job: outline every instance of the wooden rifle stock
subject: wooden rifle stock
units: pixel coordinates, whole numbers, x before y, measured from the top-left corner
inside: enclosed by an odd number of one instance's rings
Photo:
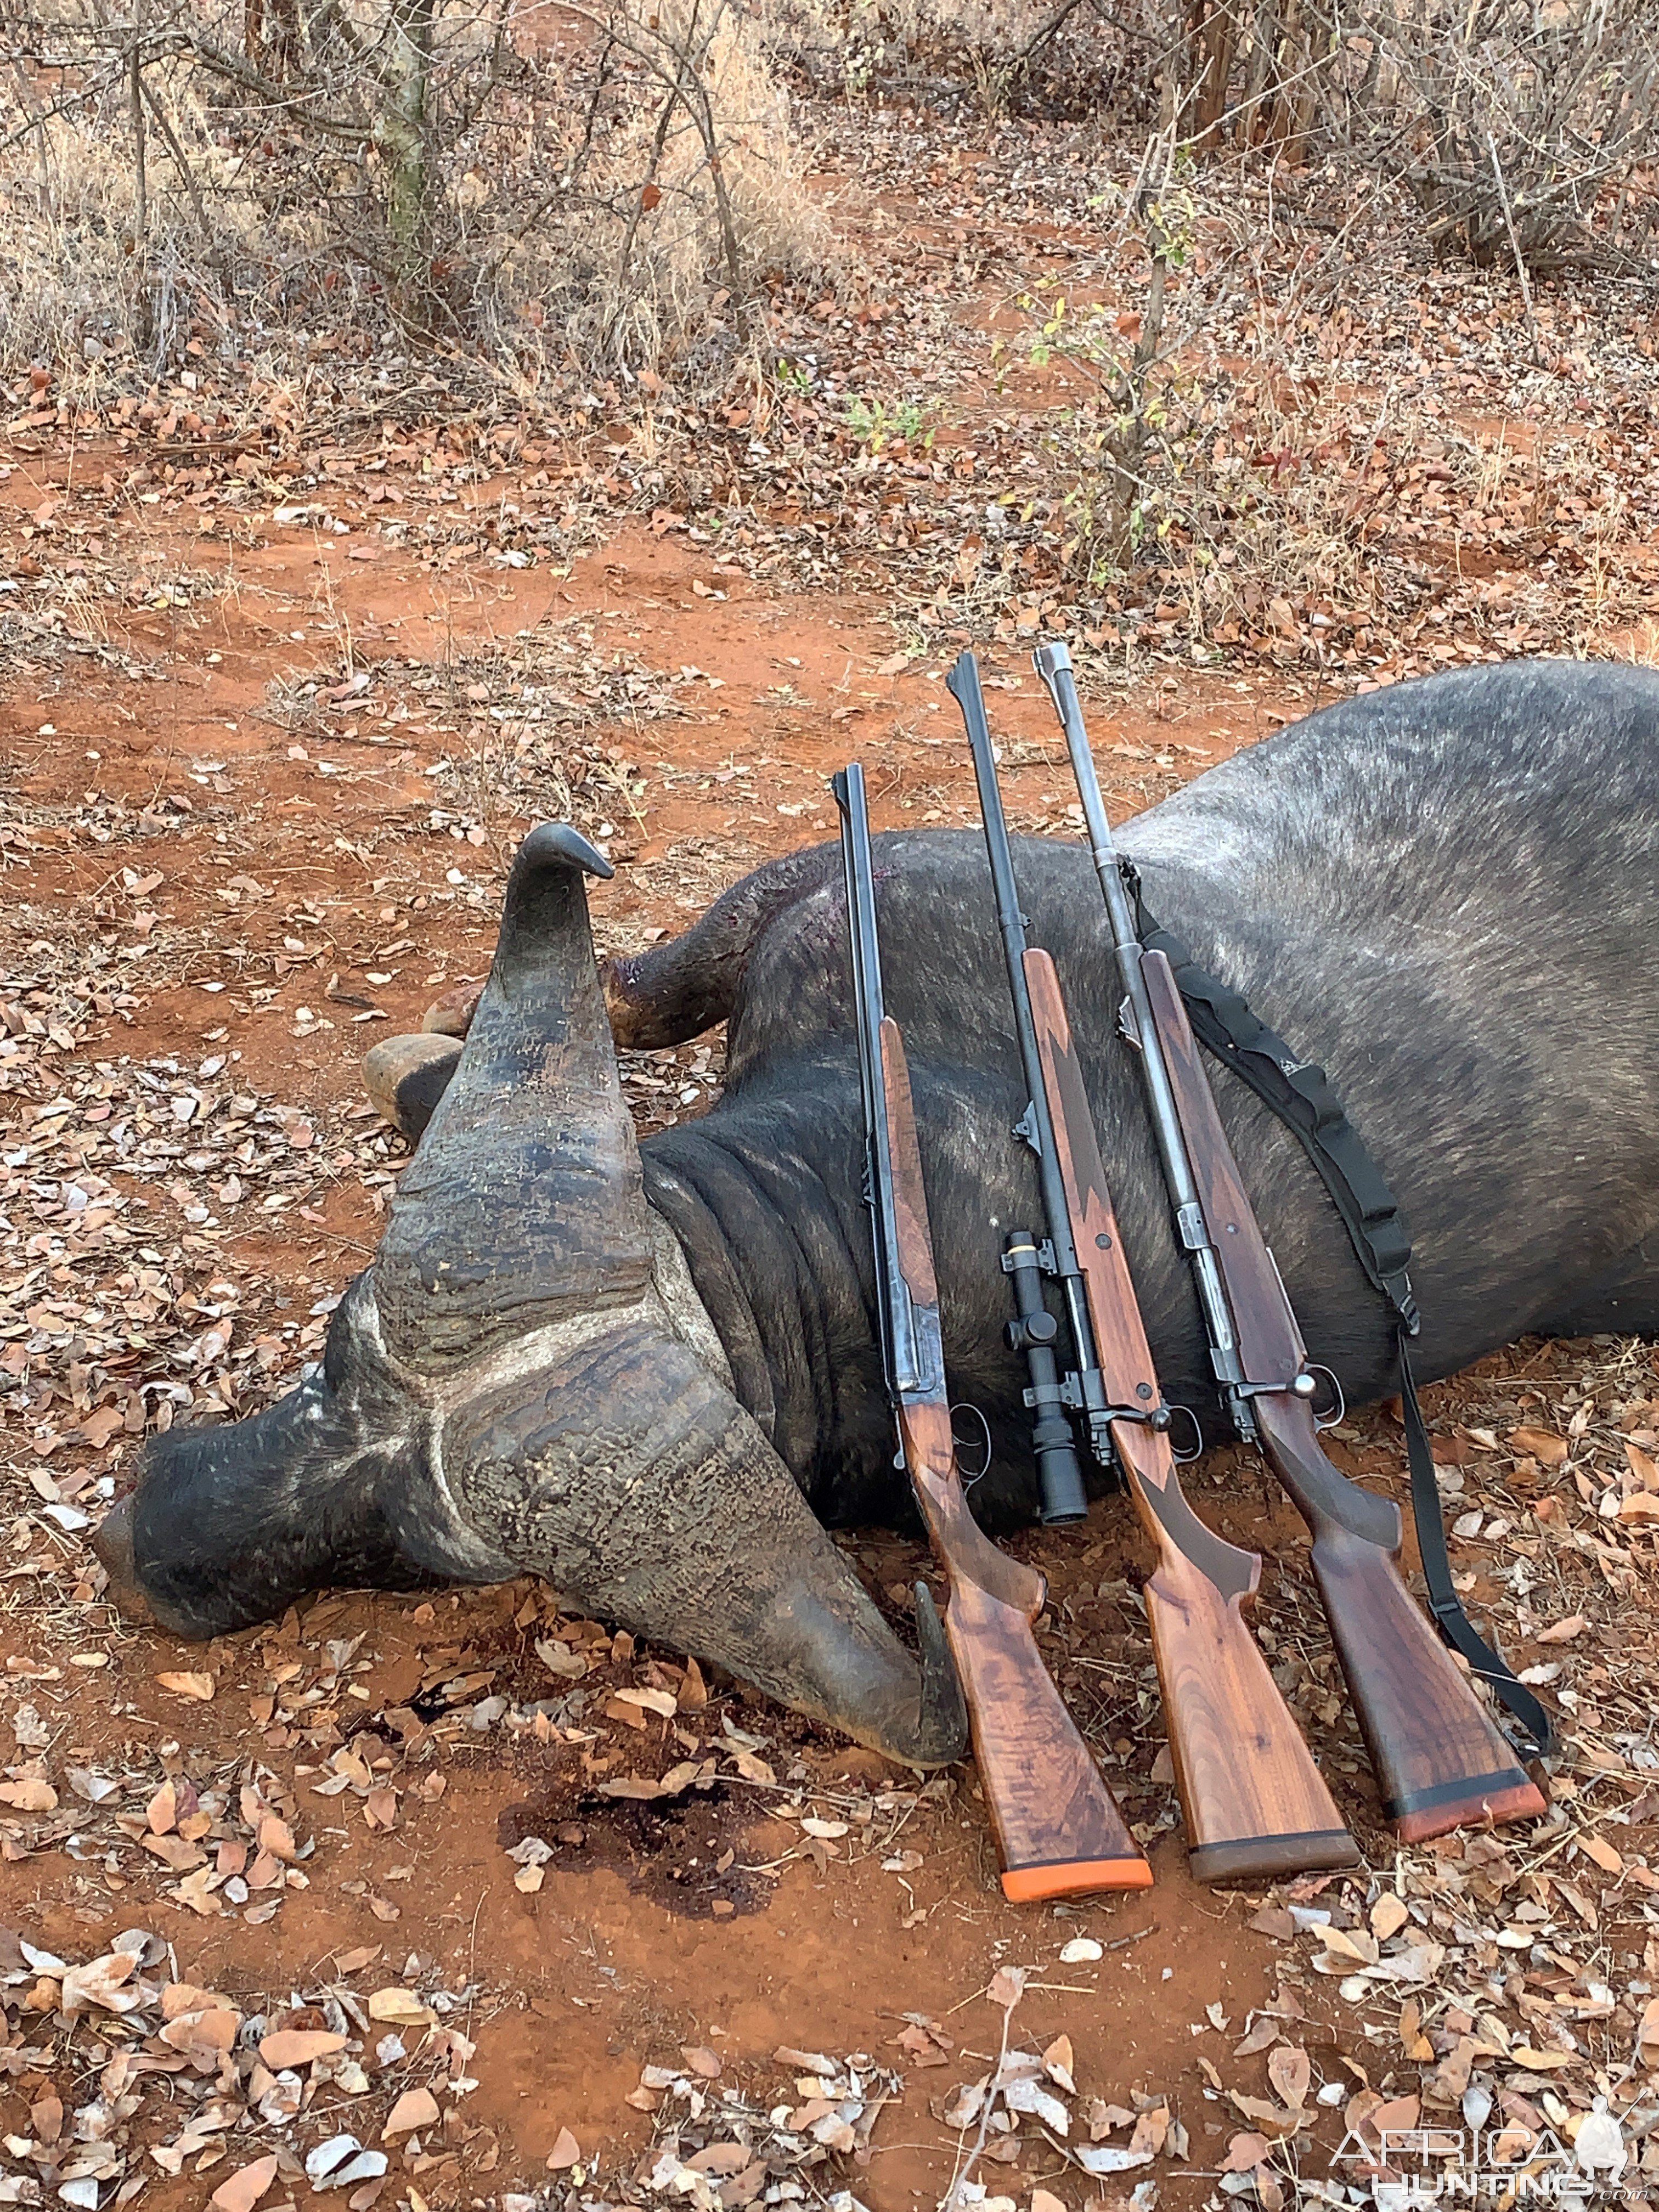
[[[1158,1565],[1143,1590],[1194,1875],[1208,1881],[1273,1880],[1296,1871],[1354,1865],[1360,1856],[1243,1616],[1260,1580],[1261,1558],[1224,1541],[1196,1516],[1180,1487],[1168,1436],[1127,1417],[1112,1422],[1112,1440],[1140,1518],[1158,1549]],[[1046,951],[1028,950],[1023,961],[1073,1239],[1084,1274],[1097,1354],[1111,1406],[1157,1407],[1160,1401],[1152,1357],[1110,1198],[1054,965]]]
[[[1003,1892],[1015,1902],[1150,1886],[1152,1870],[1125,1823],[1037,1650],[1032,1627],[1047,1596],[1043,1576],[1006,1556],[983,1534],[969,1511],[957,1463],[949,1406],[942,1386],[929,1396],[901,1393],[896,1409],[904,1459],[932,1544],[950,1585],[943,1625],[965,1698],[983,1792],[1002,1863]],[[907,1063],[897,1025],[884,1018],[879,1033],[897,1242],[896,1260],[915,1308],[937,1310],[938,1294]]]
[[[1323,1453],[1310,1405],[1290,1387],[1304,1368],[1306,1350],[1281,1280],[1242,1183],[1168,960],[1160,951],[1144,954],[1141,967],[1197,1188],[1224,1279],[1246,1378],[1261,1388],[1250,1399],[1264,1451],[1279,1480],[1311,1531],[1313,1568],[1353,1705],[1360,1721],[1389,1817],[1404,1842],[1418,1842],[1467,1825],[1541,1816],[1547,1804],[1409,1592],[1399,1571],[1401,1521],[1395,1504],[1349,1481]]]

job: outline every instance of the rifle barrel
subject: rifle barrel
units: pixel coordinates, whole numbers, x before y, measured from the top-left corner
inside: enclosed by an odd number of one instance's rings
[[[1115,956],[1148,1096],[1155,1138],[1181,1242],[1188,1253],[1208,1334],[1212,1367],[1237,1433],[1247,1441],[1255,1439],[1256,1430],[1235,1330],[1219,1261],[1209,1231],[1184,1139],[1156,1021],[1148,999],[1133,908],[1110,830],[1082,716],[1068,647],[1056,641],[1041,647],[1033,657],[1036,672],[1048,690],[1065,736],[1085,817],[1085,829],[1110,922]]]
[[[1113,1462],[1104,1389],[1087,1310],[1086,1289],[1071,1232],[1030,998],[1023,968],[1027,944],[977,664],[972,652],[963,652],[945,680],[963,715],[975,769],[999,924],[1009,979],[1017,1037],[1027,1091],[1029,1122],[1021,1128],[1035,1152],[1054,1277],[1060,1285],[1078,1363],[1071,1381],[1095,1458],[1103,1467]],[[1069,1467],[1059,1454],[1045,1448],[1037,1453],[1043,1522],[1051,1524],[1080,1521],[1087,1516],[1086,1493],[1073,1455]],[[1045,1425],[1044,1382],[1034,1362],[1033,1391],[1039,1430]]]
[[[880,967],[866,788],[861,764],[854,762],[832,779],[832,791],[841,811],[859,1060],[866,1146],[865,1198],[872,1215],[878,1315],[886,1382],[890,1394],[897,1398],[944,1389],[942,1348],[918,1316],[900,1261],[893,1194],[895,1186],[882,1042],[885,1009]]]

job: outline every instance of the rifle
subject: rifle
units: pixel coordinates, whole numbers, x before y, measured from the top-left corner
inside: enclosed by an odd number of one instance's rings
[[[1016,1130],[1036,1151],[1048,1240],[1037,1255],[1062,1291],[1078,1364],[1063,1386],[1063,1401],[1083,1412],[1092,1451],[1102,1466],[1118,1465],[1158,1557],[1143,1591],[1194,1876],[1212,1882],[1277,1879],[1293,1872],[1351,1866],[1360,1857],[1243,1616],[1260,1583],[1261,1559],[1220,1539],[1197,1517],[1179,1486],[1164,1407],[1115,1214],[1054,960],[1027,944],[975,659],[965,652],[946,680],[963,712],[971,746],[1030,1105]],[[1036,1387],[1026,1394],[1041,1414],[1046,1403]]]
[[[1322,1452],[1312,1401],[1317,1389],[1296,1316],[1245,1191],[1166,957],[1143,950],[1089,750],[1067,647],[1048,643],[1034,658],[1065,733],[1126,995],[1121,1024],[1139,1057],[1178,1236],[1191,1261],[1218,1387],[1241,1440],[1256,1442],[1311,1533],[1314,1573],[1389,1819],[1403,1842],[1422,1841],[1464,1825],[1541,1816],[1546,1802],[1413,1600],[1398,1568],[1403,1532],[1397,1506],[1346,1479]]]
[[[878,1322],[887,1391],[918,1506],[949,1586],[944,1631],[962,1683],[987,1806],[1002,1862],[1002,1890],[1014,1902],[1148,1887],[1153,1876],[1045,1668],[1031,1630],[1048,1595],[1043,1576],[1000,1553],[971,1519],[957,1466],[945,1380],[939,1297],[908,1066],[898,1025],[884,1013],[863,773],[856,763],[832,780],[842,822],[866,1148],[866,1201],[872,1209]],[[917,1585],[918,1610],[932,1607],[925,1585]]]

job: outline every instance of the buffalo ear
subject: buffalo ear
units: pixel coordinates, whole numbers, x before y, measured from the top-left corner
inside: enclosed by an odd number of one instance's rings
[[[523,841],[509,877],[495,957],[466,1038],[416,1152],[402,1176],[375,1267],[377,1302],[389,1346],[418,1370],[438,1372],[562,1316],[638,1300],[650,1279],[651,1237],[632,1123],[624,1101],[595,962],[584,885],[586,875],[611,876],[610,862],[569,825],[542,824]]]

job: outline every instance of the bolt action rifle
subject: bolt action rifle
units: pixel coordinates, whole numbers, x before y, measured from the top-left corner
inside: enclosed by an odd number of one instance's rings
[[[901,1450],[932,1545],[949,1582],[945,1633],[963,1686],[983,1791],[1003,1864],[1003,1892],[1015,1902],[1149,1886],[1153,1877],[1044,1667],[1031,1630],[1047,1597],[1043,1576],[1000,1553],[970,1517],[957,1462],[944,1363],[939,1298],[908,1073],[899,1026],[884,1013],[867,817],[862,773],[856,763],[832,781],[842,823],[866,1146],[866,1199],[872,1214],[878,1305],[885,1377]],[[919,1613],[930,1606],[925,1584],[917,1587]]]
[[[1093,1454],[1102,1466],[1118,1464],[1157,1553],[1157,1565],[1143,1591],[1194,1876],[1210,1881],[1272,1881],[1294,1872],[1354,1865],[1360,1856],[1243,1616],[1261,1578],[1261,1559],[1222,1540],[1194,1515],[1179,1485],[1164,1407],[1111,1201],[1055,967],[1049,952],[1027,945],[975,658],[963,653],[946,681],[962,709],[969,737],[1030,1105],[1016,1132],[1035,1149],[1048,1237],[1034,1258],[1060,1291],[1078,1364],[1054,1395],[1083,1415]],[[1023,1349],[1030,1322],[1023,1290],[1010,1340]],[[1026,1396],[1041,1419],[1053,1401],[1036,1382]],[[1010,1235],[1004,1267],[1015,1273],[1015,1235]]]
[[[1546,1801],[1414,1602],[1398,1567],[1402,1531],[1397,1506],[1346,1479],[1322,1450],[1312,1402],[1317,1389],[1294,1311],[1241,1181],[1167,957],[1142,948],[1089,748],[1067,647],[1051,642],[1034,656],[1066,737],[1125,994],[1121,1028],[1138,1054],[1177,1234],[1191,1261],[1218,1387],[1241,1440],[1256,1442],[1311,1533],[1313,1569],[1353,1705],[1360,1721],[1389,1817],[1403,1842],[1419,1842],[1465,1825],[1541,1816]]]

